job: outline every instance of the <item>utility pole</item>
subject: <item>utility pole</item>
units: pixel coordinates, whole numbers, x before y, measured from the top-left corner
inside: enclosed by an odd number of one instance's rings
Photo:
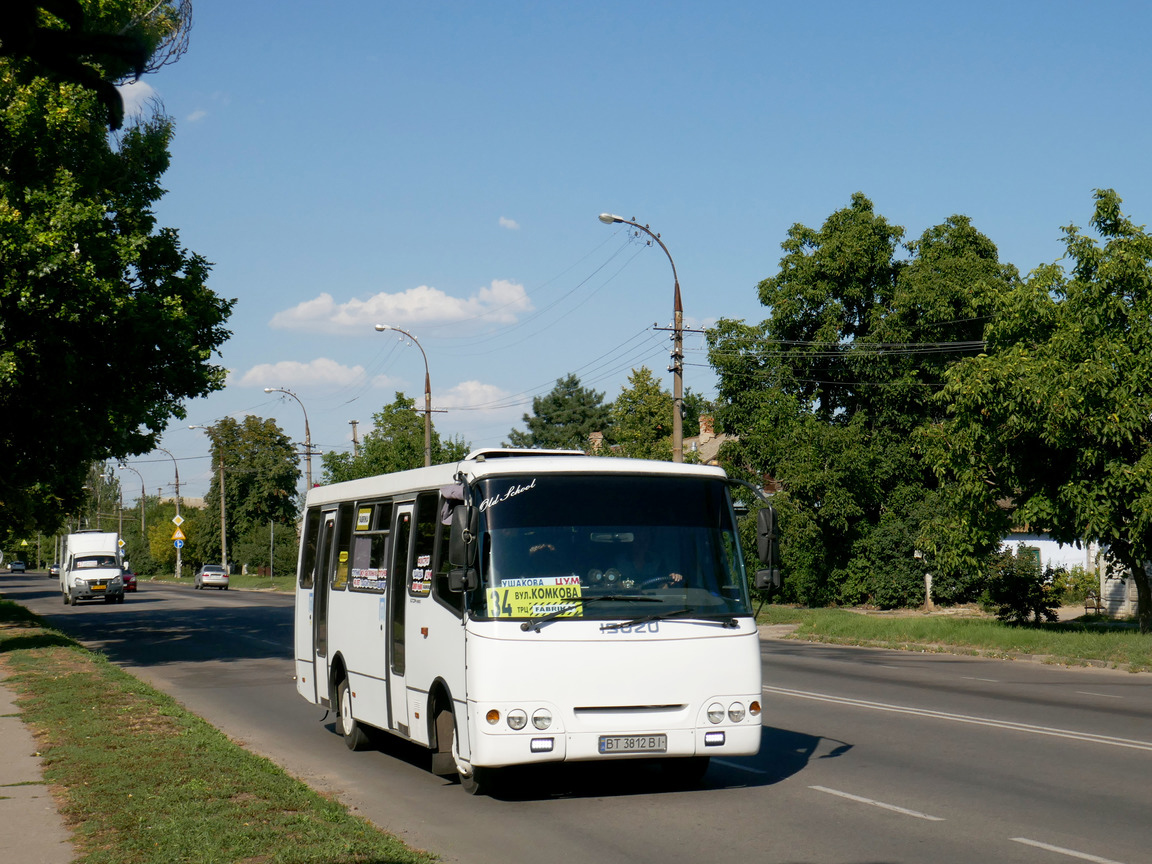
[[[349,423],[352,427],[352,440],[354,451],[354,458],[358,458],[358,446],[359,444],[357,434],[358,420],[350,420]]]

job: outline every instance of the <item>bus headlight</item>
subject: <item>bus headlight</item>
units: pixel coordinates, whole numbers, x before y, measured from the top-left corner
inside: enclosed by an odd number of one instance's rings
[[[745,715],[745,708],[740,702],[733,702],[728,709],[728,717],[731,722],[738,723],[744,719]]]
[[[713,703],[708,707],[707,714],[708,720],[714,724],[718,724],[723,721],[725,714],[725,709],[719,702]]]
[[[510,728],[517,731],[524,729],[527,723],[527,713],[521,709],[513,709],[507,713],[507,723]]]
[[[490,725],[494,725],[498,723],[501,716],[499,710],[492,708],[486,714],[486,720]]]
[[[551,725],[552,719],[551,713],[547,708],[536,709],[532,716],[532,722],[534,727],[539,730],[545,730]]]
[[[760,716],[761,710],[761,706],[759,700],[753,700],[750,704],[749,708],[749,712],[752,717],[756,717]]]

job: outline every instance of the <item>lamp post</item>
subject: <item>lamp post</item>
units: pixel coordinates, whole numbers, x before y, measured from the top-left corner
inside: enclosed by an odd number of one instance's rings
[[[425,467],[431,466],[431,432],[430,381],[427,356],[416,337],[401,328],[385,324],[376,324],[375,329],[380,332],[393,331],[404,335],[419,348],[424,359],[425,371],[425,389],[424,393],[425,407],[424,411],[425,417]]]
[[[220,527],[221,565],[229,573],[226,548],[226,523],[225,486],[223,454],[216,441],[214,434],[216,430],[212,427],[200,425],[190,425],[188,429],[199,429],[206,432],[213,444],[214,456],[218,464],[219,476],[220,504]]]
[[[177,461],[172,453],[164,448],[156,447],[156,449],[167,454],[173,461],[175,473],[175,491],[176,517],[180,518],[180,485]],[[181,546],[176,546],[176,555],[175,578],[181,578],[182,556],[182,551]]]
[[[119,470],[129,470],[137,474],[141,481],[140,515],[141,523],[141,533],[142,539],[146,537],[145,518],[145,491],[144,480],[141,473],[135,469],[125,464],[118,465]]]
[[[673,431],[672,454],[673,462],[683,462],[683,314],[680,288],[674,262],[670,253],[658,234],[651,231],[648,226],[608,213],[601,213],[598,218],[604,224],[624,223],[642,231],[654,239],[667,256],[672,268],[674,280],[674,348],[671,355],[672,363],[668,371],[674,372],[673,399]]]
[[[312,488],[312,464],[311,462],[312,450],[308,417],[306,410],[303,404],[296,394],[289,390],[281,388],[264,388],[264,392],[269,394],[275,392],[281,393],[289,396],[296,400],[304,413],[305,427],[306,490]]]

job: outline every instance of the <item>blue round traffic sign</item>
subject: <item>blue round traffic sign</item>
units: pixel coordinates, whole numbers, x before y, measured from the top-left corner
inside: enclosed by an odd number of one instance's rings
[[[184,546],[184,540],[178,539],[173,541],[175,548],[180,549]]]

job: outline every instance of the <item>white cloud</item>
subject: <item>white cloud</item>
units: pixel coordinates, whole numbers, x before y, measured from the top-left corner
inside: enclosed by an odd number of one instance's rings
[[[433,393],[433,400],[437,406],[449,409],[461,409],[465,408],[476,409],[482,412],[489,411],[502,411],[507,409],[500,407],[509,397],[508,392],[494,385],[472,380],[461,382],[448,390]]]
[[[136,81],[116,86],[124,105],[125,118],[144,114],[150,100],[159,96],[153,87],[142,81]]]
[[[505,217],[500,217],[499,221],[499,225],[510,230],[518,230],[520,227],[519,223],[512,219]]]
[[[273,329],[307,329],[320,332],[337,333],[356,332],[367,334],[376,323],[385,323],[401,326],[416,324],[436,324],[478,319],[493,323],[513,323],[521,314],[531,311],[533,307],[522,285],[505,280],[493,280],[490,286],[484,287],[468,298],[451,297],[438,289],[425,285],[394,294],[382,292],[365,300],[355,299],[339,304],[328,292],[275,314],[269,323]]]
[[[318,358],[306,363],[295,361],[283,361],[272,364],[259,364],[241,376],[234,382],[239,386],[268,387],[331,385],[350,385],[363,380],[365,373],[364,367],[359,365],[349,367],[327,358]],[[229,384],[234,376],[230,375]]]
[[[186,122],[194,123],[199,121],[208,115],[208,111],[204,109],[197,109],[186,117]]]

